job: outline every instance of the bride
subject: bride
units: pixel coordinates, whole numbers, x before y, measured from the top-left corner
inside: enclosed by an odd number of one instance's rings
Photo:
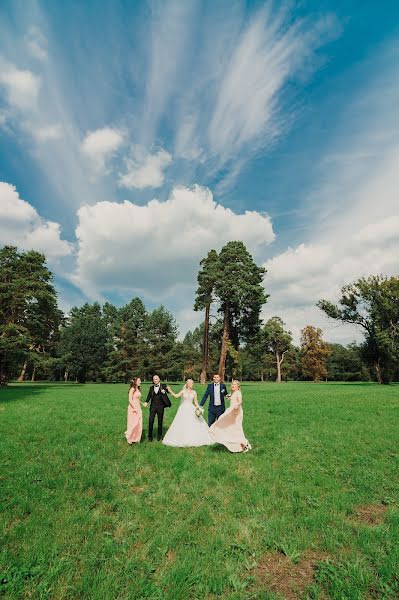
[[[214,443],[210,437],[209,433],[209,429],[201,414],[201,409],[198,403],[196,391],[193,388],[194,383],[192,379],[188,379],[183,388],[177,395],[167,385],[167,391],[176,398],[181,397],[181,402],[173,421],[163,439],[163,444],[176,447],[183,447],[209,445]],[[199,412],[199,417],[195,412]]]

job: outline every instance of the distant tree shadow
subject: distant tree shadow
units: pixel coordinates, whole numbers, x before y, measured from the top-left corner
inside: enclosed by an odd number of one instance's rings
[[[50,384],[40,383],[20,383],[22,384],[12,383],[7,386],[0,388],[0,404],[2,404],[27,400],[29,398],[40,395],[50,388],[56,388],[67,387],[68,385],[81,387],[85,385],[76,383],[70,384],[61,383],[61,384],[54,383]]]

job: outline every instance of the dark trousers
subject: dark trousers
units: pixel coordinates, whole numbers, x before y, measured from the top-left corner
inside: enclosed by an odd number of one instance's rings
[[[157,437],[159,441],[162,437],[163,423],[164,410],[164,406],[154,405],[156,406],[151,406],[150,410],[149,419],[149,423],[148,438],[151,439],[153,438],[153,429],[155,417],[157,414],[158,420],[158,433]]]
[[[210,427],[225,411],[225,407],[223,406],[213,406],[208,409],[208,426]]]

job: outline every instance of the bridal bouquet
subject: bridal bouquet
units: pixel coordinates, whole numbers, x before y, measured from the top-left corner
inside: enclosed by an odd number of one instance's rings
[[[204,409],[201,407],[196,407],[195,409],[195,413],[198,418],[201,417],[204,412]]]

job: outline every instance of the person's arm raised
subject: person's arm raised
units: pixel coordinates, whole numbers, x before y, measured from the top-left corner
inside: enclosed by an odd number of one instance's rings
[[[182,396],[183,390],[182,390],[177,394],[176,395],[168,385],[166,388],[169,394],[170,393],[174,398],[178,398]]]

